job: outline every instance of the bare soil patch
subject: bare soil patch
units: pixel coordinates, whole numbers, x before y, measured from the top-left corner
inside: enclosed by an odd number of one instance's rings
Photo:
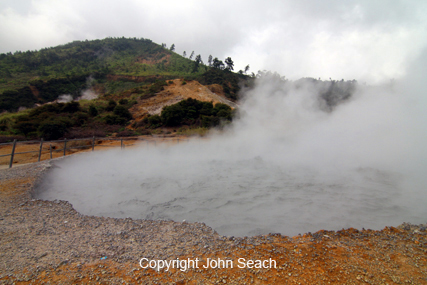
[[[196,81],[190,81],[183,84],[183,79],[170,80],[174,83],[167,85],[164,90],[156,94],[156,96],[145,99],[130,108],[130,112],[131,112],[136,121],[138,121],[148,114],[153,115],[161,113],[163,107],[178,103],[182,100],[190,98],[202,101],[213,102],[213,104],[222,103],[229,105],[233,108],[237,107],[236,103],[232,102],[223,95],[221,86],[205,86]],[[218,92],[216,94],[212,91]]]

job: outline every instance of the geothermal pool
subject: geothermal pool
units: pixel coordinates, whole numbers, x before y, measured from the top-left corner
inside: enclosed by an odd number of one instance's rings
[[[277,160],[259,156],[247,157],[223,157],[215,159],[215,153],[202,153],[207,150],[206,142],[191,142],[173,146],[142,147],[134,149],[99,152],[78,155],[54,162],[54,166],[37,189],[37,198],[49,200],[67,200],[82,214],[108,217],[144,219],[158,219],[206,223],[220,234],[230,236],[249,236],[276,232],[291,236],[299,233],[314,232],[321,229],[334,230],[351,227],[381,229],[385,226],[396,226],[404,222],[426,222],[420,214],[416,199],[402,189],[403,178],[400,174],[372,168],[334,169],[322,170],[307,166],[290,165]],[[190,153],[198,155],[185,155]]]
[[[95,152],[77,155],[55,162],[56,167],[51,170],[37,190],[37,198],[68,200],[81,214],[142,219],[162,219],[205,223],[223,235],[246,236],[277,232],[286,235],[317,231],[321,229],[334,230],[351,227],[381,229],[387,226],[396,226],[404,222],[427,223],[427,151],[425,95],[420,87],[416,92],[404,84],[393,91],[389,86],[372,88],[359,86],[350,99],[341,102],[332,108],[325,110],[318,88],[309,81],[302,87],[274,77],[258,78],[254,88],[246,92],[245,99],[240,101],[239,114],[232,124],[219,133],[212,132],[207,139],[193,139],[188,142],[172,145],[143,145],[131,149]]]

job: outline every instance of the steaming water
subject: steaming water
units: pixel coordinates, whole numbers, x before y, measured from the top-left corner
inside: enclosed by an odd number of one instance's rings
[[[205,141],[198,141],[172,147],[144,147],[138,150],[115,151],[107,154],[102,152],[73,157],[55,163],[58,167],[53,169],[46,178],[43,186],[39,188],[38,198],[50,200],[57,199],[70,201],[79,212],[90,215],[116,217],[128,217],[144,219],[161,219],[194,222],[204,222],[223,235],[245,236],[275,232],[290,235],[323,229],[336,230],[349,227],[381,229],[386,225],[397,225],[405,221],[422,222],[422,220],[412,208],[414,200],[407,197],[400,187],[401,176],[396,173],[389,173],[370,168],[363,168],[330,172],[320,171],[309,167],[280,165],[275,161],[268,161],[258,156],[246,159],[214,159],[215,155],[202,156],[198,159],[187,160],[185,155],[176,157],[176,153],[200,153],[206,150]],[[110,166],[105,165],[105,155],[109,155]]]
[[[142,146],[132,149],[98,152],[73,156],[55,163],[58,167],[52,169],[38,190],[37,197],[50,200],[57,199],[70,201],[78,212],[89,215],[151,219],[169,219],[177,221],[204,222],[223,235],[245,236],[277,232],[287,235],[316,231],[321,229],[334,230],[351,227],[381,229],[387,226],[396,226],[404,222],[427,223],[426,172],[427,168],[425,120],[422,104],[407,101],[407,97],[383,88],[358,91],[351,100],[339,106],[331,113],[322,111],[313,85],[295,89],[275,78],[258,81],[241,106],[244,115],[222,134],[213,134],[211,138],[173,145]]]

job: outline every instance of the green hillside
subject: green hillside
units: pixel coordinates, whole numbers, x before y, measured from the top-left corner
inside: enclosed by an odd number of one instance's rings
[[[24,87],[31,81],[37,79],[45,81],[54,78],[73,78],[77,76],[98,73],[136,76],[161,75],[183,75],[191,72],[191,60],[184,58],[169,50],[147,39],[108,38],[103,40],[83,41],[77,41],[67,44],[38,51],[31,51],[0,54],[0,92],[7,90],[14,90]]]
[[[106,93],[113,93],[137,87],[146,84],[152,84],[157,79],[186,78],[206,82],[222,84],[225,88],[226,95],[235,100],[238,88],[238,78],[245,78],[245,75],[228,72],[223,63],[217,68],[211,68],[201,62],[201,56],[196,56],[194,60],[181,56],[167,48],[157,44],[148,39],[108,38],[102,40],[84,41],[77,41],[67,44],[38,51],[31,51],[0,54],[0,110],[15,111],[20,107],[31,107],[36,103],[44,103],[55,100],[60,94],[69,94],[76,98],[85,89],[98,82]],[[91,80],[87,83],[89,76]]]
[[[26,138],[46,137],[51,133],[56,133],[52,138],[66,137],[89,136],[97,129],[97,135],[107,135],[124,129],[132,119],[127,110],[134,104],[155,95],[172,79],[181,78],[185,81],[196,80],[205,85],[220,84],[226,97],[236,101],[241,81],[249,79],[243,72],[233,73],[233,61],[229,57],[223,62],[210,56],[209,64],[203,64],[200,54],[187,58],[175,53],[172,48],[157,44],[148,39],[126,38],[107,38],[102,40],[84,41],[77,41],[56,47],[46,48],[39,51],[31,51],[0,54],[0,113],[0,135],[20,135]],[[42,104],[54,101],[61,95],[76,99],[90,89],[100,96],[96,100],[90,101],[84,100],[77,104],[55,104],[15,113],[21,108],[34,108],[36,104]],[[201,125],[201,118],[191,124]],[[210,116],[217,116],[215,111]],[[149,129],[154,125],[149,124]]]

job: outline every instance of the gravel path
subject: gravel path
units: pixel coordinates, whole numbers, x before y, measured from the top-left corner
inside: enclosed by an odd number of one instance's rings
[[[31,193],[35,184],[52,165],[50,160],[0,171],[0,284],[7,284],[108,284],[165,284],[215,284],[219,282],[233,284],[270,284],[274,283],[327,284],[427,284],[427,226],[405,224],[397,228],[389,228],[379,231],[349,229],[336,232],[322,231],[292,238],[276,234],[247,238],[222,237],[203,223],[181,223],[170,221],[157,221],[107,218],[81,215],[67,201],[45,201],[32,199]],[[172,269],[166,272],[139,268],[139,260],[143,257],[156,260],[192,259],[199,258],[204,265],[209,259],[233,260],[233,268],[201,268],[188,270]],[[260,260],[275,259],[277,268],[237,268],[237,258]]]

